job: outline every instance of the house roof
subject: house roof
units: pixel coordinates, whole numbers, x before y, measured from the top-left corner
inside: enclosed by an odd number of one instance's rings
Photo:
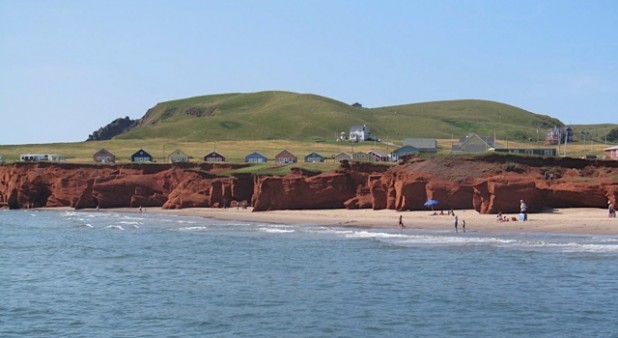
[[[370,150],[369,149],[368,154],[374,154],[381,157],[386,157],[387,155],[387,154],[377,150]]]
[[[355,125],[357,126],[353,126],[350,128],[350,132],[359,131],[368,130],[370,129],[366,126],[368,125]]]
[[[419,152],[418,148],[411,146],[403,146],[398,148],[394,150],[393,149],[393,153],[399,153],[405,151]]]
[[[605,151],[618,150],[618,145],[616,146],[614,146],[606,148],[603,150]]]
[[[179,149],[177,149],[173,151],[169,156],[177,155],[186,156],[188,155]]]
[[[416,148],[429,149],[437,149],[437,140],[435,139],[418,139],[411,138],[407,139],[403,139],[403,145],[408,145],[412,146]]]
[[[152,155],[151,155],[143,149],[140,149],[137,151],[133,154],[132,153],[132,157],[138,155],[146,155],[150,157],[152,157]]]
[[[352,158],[352,154],[351,154],[348,152],[339,152],[341,153],[336,153],[338,154],[334,155],[334,157],[345,156]]]
[[[115,156],[115,155],[106,149],[104,148],[102,148],[94,154],[95,156],[103,154]]]
[[[469,143],[473,140],[477,140],[482,142],[482,144],[486,145],[487,148],[493,148],[493,146],[486,141],[485,138],[480,137],[478,134],[474,133],[469,133],[468,135],[460,140],[460,146],[462,147]]]
[[[256,151],[254,152],[253,152],[245,156],[246,158],[249,157],[260,157],[265,158],[267,157],[262,154]]]
[[[205,155],[204,157],[224,157],[223,155],[215,151],[214,151],[210,153]]]
[[[322,157],[324,156],[316,152],[311,152],[307,154],[306,153],[305,157],[313,156],[317,156]]]
[[[296,157],[296,156],[287,150],[284,150],[282,151],[276,155],[275,154],[275,158],[282,157]]]

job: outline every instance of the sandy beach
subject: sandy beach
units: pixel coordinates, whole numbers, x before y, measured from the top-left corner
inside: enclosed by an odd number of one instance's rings
[[[448,215],[435,215],[430,211],[404,211],[363,209],[359,210],[334,209],[322,210],[283,210],[260,212],[252,212],[251,208],[243,209],[229,208],[225,209],[209,208],[193,208],[174,210],[169,210],[158,208],[148,208],[143,212],[205,217],[218,219],[287,224],[302,224],[346,227],[399,228],[398,221],[401,214],[406,229],[445,230],[454,231],[453,217]],[[530,213],[527,221],[520,221],[498,222],[495,215],[491,214],[486,215],[480,214],[473,210],[454,210],[459,219],[459,232],[463,231],[461,223],[466,222],[466,230],[471,232],[558,233],[618,235],[618,218],[608,218],[607,209],[595,208],[568,208],[564,209],[554,209],[552,213]],[[122,208],[113,210],[132,212],[140,212],[134,208]],[[516,214],[506,214],[508,218],[516,217]]]

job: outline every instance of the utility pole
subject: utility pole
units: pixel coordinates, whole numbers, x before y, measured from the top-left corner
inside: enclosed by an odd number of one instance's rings
[[[559,129],[558,132],[558,148],[557,153],[559,157],[560,154],[560,149],[562,141],[562,133]]]
[[[567,154],[567,148],[568,138],[568,134],[565,129],[564,138],[565,136],[564,149],[564,156],[562,156],[566,158]]]

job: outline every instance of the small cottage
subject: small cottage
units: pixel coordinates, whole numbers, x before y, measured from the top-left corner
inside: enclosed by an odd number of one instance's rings
[[[614,147],[605,148],[604,151],[604,155],[605,159],[612,160],[618,160],[618,146],[612,146]]]
[[[99,163],[115,163],[116,161],[116,156],[112,153],[104,148],[102,148],[93,155],[93,161]]]
[[[168,157],[168,161],[172,163],[185,163],[189,162],[189,156],[183,152],[179,149],[175,149]]]
[[[226,158],[222,155],[214,151],[204,156],[204,158],[203,158],[205,162],[225,162],[226,160]]]
[[[351,154],[347,152],[341,152],[337,154],[334,157],[335,162],[341,162],[345,160],[346,161],[351,161],[352,159],[352,154]]]
[[[304,157],[304,161],[310,163],[320,162],[324,162],[324,157],[318,153],[316,152],[311,152]]]
[[[253,152],[245,157],[245,162],[250,163],[266,163],[267,161],[267,157],[258,152]]]
[[[388,155],[379,151],[375,150],[370,150],[369,152],[368,150],[369,159],[370,161],[375,162],[384,162],[388,161]]]
[[[354,161],[363,162],[369,162],[370,160],[370,156],[368,153],[362,152],[355,152],[352,154],[352,158]]]
[[[136,162],[140,163],[149,162],[153,162],[153,158],[149,153],[142,149],[140,149],[131,156],[131,162]]]
[[[287,150],[283,150],[283,151],[276,155],[275,156],[275,162],[278,163],[296,163],[297,161],[297,157]]]
[[[471,133],[460,139],[459,143],[452,145],[452,151],[456,153],[476,153],[485,152],[490,150],[494,148],[495,140],[493,137],[489,136],[485,137],[481,137],[475,133]]]
[[[391,158],[393,161],[397,161],[401,159],[402,157],[410,155],[416,155],[420,153],[420,151],[414,147],[410,146],[403,146],[391,152]]]

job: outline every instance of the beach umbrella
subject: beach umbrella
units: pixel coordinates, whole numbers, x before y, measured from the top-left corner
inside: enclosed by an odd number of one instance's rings
[[[424,204],[424,206],[430,206],[432,209],[433,211],[433,207],[439,203],[437,200],[431,199],[427,201]]]

